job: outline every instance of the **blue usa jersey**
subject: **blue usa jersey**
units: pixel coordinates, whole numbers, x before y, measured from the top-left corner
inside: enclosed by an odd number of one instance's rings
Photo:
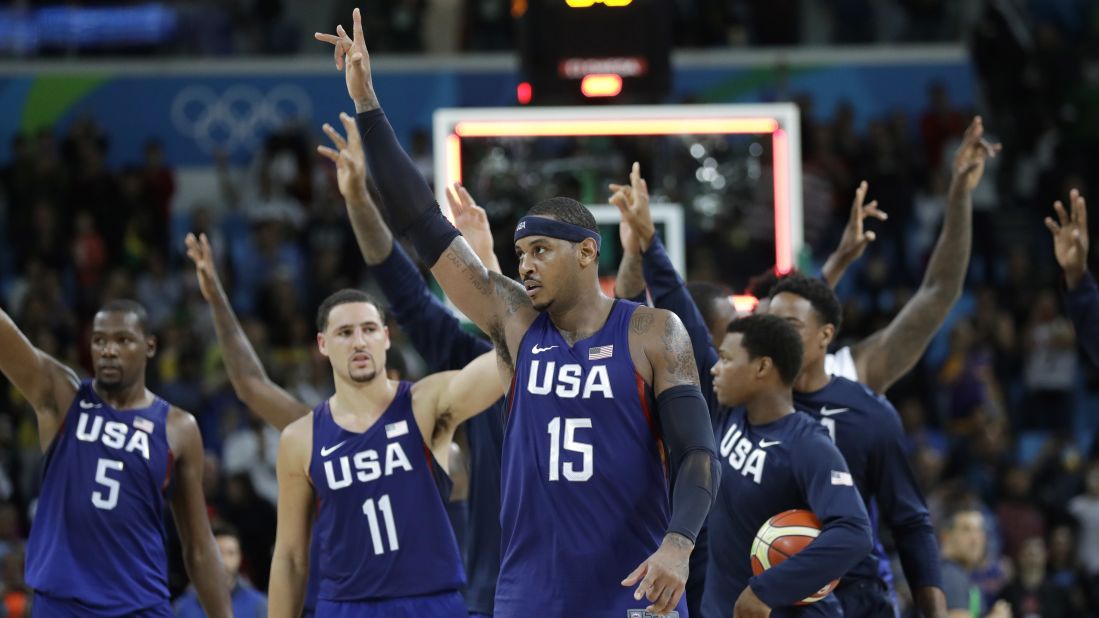
[[[46,453],[43,483],[28,543],[25,580],[37,593],[55,600],[72,600],[94,615],[121,616],[161,610],[170,615],[164,520],[165,494],[173,467],[166,426],[170,405],[158,397],[148,408],[118,411],[99,398],[88,379],[80,386],[60,428]]]
[[[526,332],[517,352],[502,454],[501,519],[503,552],[495,606],[496,617],[561,616],[624,618],[629,610],[645,609],[649,602],[633,600],[633,588],[622,587],[621,580],[658,549],[667,530],[670,512],[667,472],[648,387],[635,368],[629,351],[629,324],[637,304],[617,300],[601,330],[570,347],[543,312]],[[685,616],[684,601],[676,609]]]
[[[816,419],[825,427],[846,461],[869,512],[892,531],[909,584],[914,588],[929,586],[942,587],[937,545],[929,514],[905,455],[905,435],[897,412],[887,400],[861,384],[841,377],[833,377],[825,387],[815,392],[794,394],[795,407]],[[886,556],[877,542],[875,552],[855,567],[840,586],[845,588],[859,580],[891,579]],[[871,521],[876,534],[878,521]]]
[[[808,606],[794,606],[798,601],[812,595],[865,557],[870,552],[870,534],[867,514],[840,453],[821,426],[808,416],[794,413],[764,425],[750,425],[744,408],[723,410],[719,418],[719,458],[723,469],[717,501],[708,518],[709,556],[702,606],[704,618],[727,618],[732,615],[736,600],[747,586],[772,609],[773,618],[844,615],[834,594]],[[823,526],[820,535],[801,553],[753,578],[750,559],[752,542],[761,526],[770,518],[791,508],[813,511]]]
[[[327,400],[314,410],[312,455],[309,471],[318,501],[314,557],[318,561],[319,599],[323,601],[348,602],[382,600],[457,591],[465,584],[457,543],[445,510],[444,497],[449,495],[451,482],[432,456],[419,431],[412,410],[411,383],[401,381],[395,398],[377,421],[363,433],[350,432],[335,424]]]

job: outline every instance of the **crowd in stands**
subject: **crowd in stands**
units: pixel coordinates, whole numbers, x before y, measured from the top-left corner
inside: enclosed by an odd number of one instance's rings
[[[1091,198],[1086,163],[1098,160],[1099,140],[1092,117],[1080,111],[1099,89],[1084,77],[1097,51],[1088,46],[1087,22],[1067,19],[1091,11],[1078,2],[976,3],[973,16],[961,4],[936,0],[712,2],[676,2],[682,20],[705,20],[713,31],[685,28],[684,46],[959,40],[969,20],[982,19],[969,38],[984,94],[985,127],[1005,145],[974,197],[974,250],[964,296],[918,366],[887,394],[900,412],[909,439],[908,452],[950,557],[980,582],[983,595],[1012,602],[1017,615],[1079,616],[1099,610],[1099,373],[1083,356],[1061,306],[1062,284],[1043,219],[1072,186]],[[187,230],[210,236],[234,305],[273,379],[311,406],[331,392],[328,364],[317,353],[311,316],[322,298],[345,286],[372,287],[336,190],[334,171],[313,153],[316,136],[290,132],[273,136],[245,171],[219,164],[224,196],[218,204],[177,204],[177,178],[156,139],[150,139],[142,160],[115,169],[106,164],[110,140],[91,119],[82,119],[60,134],[48,129],[14,138],[0,180],[0,302],[38,347],[88,374],[87,332],[94,309],[109,298],[132,297],[146,305],[159,345],[149,376],[151,390],[198,416],[207,453],[206,496],[212,519],[238,529],[243,575],[259,590],[266,589],[275,525],[275,453],[279,435],[241,405],[226,379],[210,317],[182,248]],[[838,286],[846,310],[841,342],[859,339],[885,326],[916,289],[942,220],[951,153],[974,110],[956,108],[943,87],[929,83],[926,110],[918,116],[888,115],[858,131],[849,105],[826,115],[813,110],[811,97],[801,97],[806,209],[813,214],[812,261],[820,265],[841,234],[855,186],[864,179],[890,220],[873,224],[878,238]],[[22,580],[23,546],[33,515],[42,462],[32,410],[6,382],[0,398],[0,611],[19,616],[27,593]],[[453,49],[485,50],[510,48],[507,0],[408,0],[365,4],[389,16],[371,49],[421,52],[436,10],[463,16]],[[224,39],[202,53],[285,52],[278,42],[306,40],[279,30],[292,3],[254,2],[224,16]],[[689,229],[688,278],[712,279],[739,291],[753,272],[723,271],[730,231]],[[423,365],[391,324],[396,343],[390,357],[394,372],[415,379]],[[1024,3],[1033,12],[1022,37],[1017,26]],[[964,534],[977,535],[981,551],[967,553]],[[343,0],[328,2],[334,15],[347,15]],[[176,568],[173,592],[183,593],[182,568]],[[1018,49],[1021,64],[1005,60]]]

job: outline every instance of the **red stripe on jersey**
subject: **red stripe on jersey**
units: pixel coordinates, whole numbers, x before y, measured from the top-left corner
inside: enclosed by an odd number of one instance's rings
[[[650,408],[649,399],[646,392],[646,384],[643,377],[635,370],[635,377],[638,389],[639,400],[641,401],[642,410],[644,414],[652,435],[656,443],[664,474],[666,480],[668,480],[670,473],[665,449],[658,425]]]
[[[513,376],[507,394],[507,399],[508,399],[505,417],[505,424],[510,417],[515,403],[515,392],[517,376],[517,372],[513,372]]]
[[[170,448],[168,450],[168,458],[165,477],[162,483],[162,492],[168,489],[174,465],[174,454]]]
[[[434,461],[433,454],[426,442],[427,441],[422,441],[423,448],[425,456],[427,463],[429,473],[433,479],[434,477]]]

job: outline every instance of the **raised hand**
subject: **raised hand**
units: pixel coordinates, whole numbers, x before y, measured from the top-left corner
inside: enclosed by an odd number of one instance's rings
[[[634,161],[630,176],[630,185],[610,184],[609,188],[614,192],[609,201],[619,208],[622,219],[620,234],[624,249],[628,252],[633,250],[637,253],[647,250],[656,231],[651,215],[649,194],[646,181],[640,176],[640,164]],[[625,225],[631,229],[624,231]]]
[[[991,144],[982,137],[984,132],[982,118],[976,115],[967,129],[963,137],[962,143],[955,155],[952,171],[954,178],[963,181],[966,191],[973,191],[982,178],[986,160],[997,155],[1001,148],[1001,144]]]
[[[379,107],[372,83],[372,77],[369,56],[365,43],[365,37],[362,26],[360,9],[355,8],[353,12],[353,34],[349,37],[342,25],[337,25],[336,34],[315,33],[314,39],[334,45],[334,57],[336,68],[344,71],[348,94],[355,104],[357,112],[362,112]]]
[[[193,233],[189,233],[185,239],[187,254],[194,264],[201,293],[207,302],[214,302],[223,294],[222,287],[217,271],[211,247],[206,234],[201,234],[197,238]]]
[[[888,217],[887,213],[879,209],[876,200],[865,205],[865,199],[868,189],[868,182],[862,181],[856,191],[850,211],[849,218],[838,246],[828,258],[821,271],[831,288],[836,286],[845,270],[864,253],[867,246],[875,240],[876,234],[872,231],[865,230],[864,222],[867,217],[872,217],[884,222]]]
[[[323,124],[323,130],[335,147],[318,146],[318,152],[336,164],[339,189],[346,201],[354,203],[363,203],[367,200],[366,179],[366,162],[359,131],[354,119],[346,113],[340,113],[340,119],[346,132],[346,139],[327,123]]]
[[[623,586],[631,586],[640,582],[634,594],[635,600],[647,599],[650,603],[646,611],[656,614],[665,614],[675,609],[683,595],[689,570],[689,559],[693,544],[687,539],[677,534],[668,534],[659,549],[634,570],[622,583]]]
[[[1087,260],[1089,244],[1086,203],[1084,197],[1079,194],[1078,190],[1074,189],[1070,192],[1070,209],[1067,213],[1061,201],[1055,201],[1054,206],[1059,222],[1055,222],[1052,217],[1046,217],[1045,224],[1052,234],[1056,259],[1064,271],[1067,286],[1071,289],[1076,287],[1087,268]]]
[[[467,190],[457,181],[445,191],[448,203],[454,216],[454,223],[486,267],[496,272],[500,271],[499,263],[494,253],[494,243],[486,211],[477,204]]]

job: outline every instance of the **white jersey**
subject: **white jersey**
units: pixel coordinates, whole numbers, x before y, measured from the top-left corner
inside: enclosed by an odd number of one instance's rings
[[[834,353],[827,354],[825,358],[825,370],[828,375],[841,377],[852,381],[859,382],[858,372],[852,355],[850,346],[845,346]]]

